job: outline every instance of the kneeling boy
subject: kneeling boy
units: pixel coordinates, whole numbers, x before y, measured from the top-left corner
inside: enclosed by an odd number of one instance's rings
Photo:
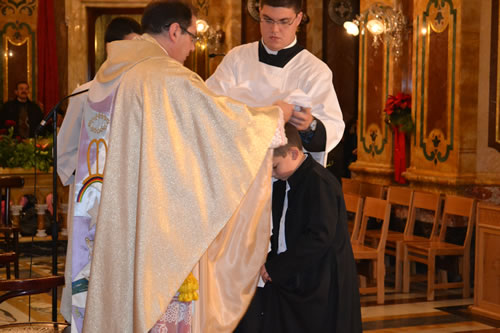
[[[346,213],[342,190],[336,178],[310,156],[303,153],[301,140],[297,130],[288,123],[285,128],[288,141],[287,145],[275,149],[273,161],[273,176],[279,180],[274,183],[272,205],[273,229],[271,240],[271,250],[261,271],[261,275],[266,285],[264,289],[264,299],[263,332],[302,332],[337,332],[355,333],[362,331],[361,324],[360,303],[356,269],[348,231]]]

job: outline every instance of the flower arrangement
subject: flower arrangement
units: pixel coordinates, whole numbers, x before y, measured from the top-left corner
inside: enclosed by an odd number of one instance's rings
[[[39,170],[45,172],[49,171],[53,161],[52,152],[53,141],[51,137],[45,138],[38,138],[36,146],[34,144],[34,139],[22,139],[18,136],[13,136],[14,128],[10,126],[9,130],[5,130],[0,133],[0,167],[5,168],[17,168],[30,169],[35,167]]]
[[[385,115],[385,120],[392,128],[396,128],[400,131],[407,133],[412,132],[414,128],[414,124],[411,115],[411,95],[399,92],[396,96],[390,95],[387,98],[386,104],[384,109]]]

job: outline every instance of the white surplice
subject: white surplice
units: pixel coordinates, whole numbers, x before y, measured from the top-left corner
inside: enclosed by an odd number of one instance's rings
[[[283,68],[272,66],[259,61],[259,42],[255,42],[236,47],[227,54],[215,72],[206,82],[209,88],[218,94],[228,96],[252,106],[269,106],[277,100],[284,100],[296,90],[301,90],[311,98],[312,104],[312,114],[324,124],[327,133],[326,152],[332,150],[338,143],[342,137],[345,125],[343,121],[342,113],[332,81],[332,72],[326,64],[305,49],[296,54]],[[326,154],[322,152],[311,155],[323,165],[326,161]],[[295,40],[289,47],[295,46]]]

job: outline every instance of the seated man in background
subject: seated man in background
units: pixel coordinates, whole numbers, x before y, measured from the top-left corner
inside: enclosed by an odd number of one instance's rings
[[[16,88],[14,92],[16,97],[12,100],[5,103],[0,113],[0,129],[7,129],[14,126],[14,136],[19,136],[22,138],[31,138],[35,136],[35,131],[37,127],[43,119],[43,114],[41,108],[35,103],[29,99],[29,84],[25,81],[20,81],[16,84]]]

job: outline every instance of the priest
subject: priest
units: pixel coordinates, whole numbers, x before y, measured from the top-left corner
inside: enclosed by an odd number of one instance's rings
[[[108,57],[91,84],[83,116],[75,184],[75,222],[96,228],[95,239],[87,239],[85,244],[91,261],[89,279],[82,278],[73,281],[73,292],[88,287],[88,297],[82,308],[74,308],[73,315],[83,319],[83,332],[158,332],[175,327],[181,319],[188,322],[181,328],[189,330],[189,311],[182,319],[177,315],[186,307],[175,306],[177,290],[195,266],[199,263],[200,293],[195,329],[201,332],[231,332],[248,306],[256,286],[260,267],[264,262],[269,238],[270,202],[271,152],[269,148],[281,145],[285,140],[282,128],[291,115],[292,105],[278,101],[279,107],[251,108],[229,98],[215,96],[198,76],[182,65],[196,42],[195,15],[192,8],[181,1],[159,1],[146,6],[142,20],[144,35],[131,41],[120,41],[110,44]],[[85,274],[89,267],[81,266]]]
[[[240,46],[233,49],[226,55],[212,76],[207,80],[207,84],[215,93],[228,96],[253,106],[265,106],[277,99],[283,99],[297,106],[290,121],[299,130],[305,149],[312,153],[313,157],[322,164],[326,163],[327,153],[337,145],[343,135],[344,125],[342,114],[332,81],[332,72],[327,65],[297,43],[296,33],[301,23],[306,23],[307,19],[302,10],[302,0],[260,0],[260,29],[262,37],[260,41]]]

